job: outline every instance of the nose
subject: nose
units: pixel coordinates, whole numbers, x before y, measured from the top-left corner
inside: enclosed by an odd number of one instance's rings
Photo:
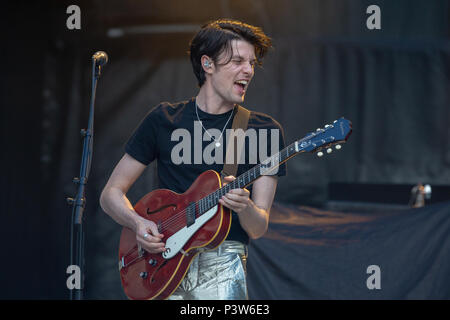
[[[249,61],[244,63],[243,71],[247,74],[249,75],[253,75],[254,69],[254,68],[253,64]]]

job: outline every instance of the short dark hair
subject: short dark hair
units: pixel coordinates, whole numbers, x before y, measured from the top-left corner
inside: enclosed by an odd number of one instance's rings
[[[199,88],[203,85],[206,79],[204,70],[201,65],[201,57],[205,55],[209,56],[215,63],[220,54],[225,51],[232,53],[231,40],[244,40],[252,44],[255,48],[256,63],[261,66],[263,58],[268,50],[272,45],[271,39],[263,32],[261,28],[244,23],[240,21],[227,19],[221,19],[209,22],[202,26],[201,30],[194,36],[190,43],[190,48],[189,53],[194,73],[198,81]],[[232,55],[230,53],[230,61]]]

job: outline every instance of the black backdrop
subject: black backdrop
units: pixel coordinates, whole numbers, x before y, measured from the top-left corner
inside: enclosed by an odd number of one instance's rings
[[[2,173],[1,211],[4,230],[1,236],[5,247],[1,273],[2,298],[67,298],[66,269],[69,263],[69,230],[71,209],[65,205],[65,197],[74,195],[76,189],[70,180],[78,175],[81,150],[79,130],[87,125],[90,85],[90,57],[96,50],[105,50],[111,56],[99,84],[97,93],[93,165],[88,187],[86,214],[86,298],[123,298],[116,268],[116,255],[120,228],[100,210],[98,203],[99,194],[114,166],[123,153],[123,144],[147,110],[161,101],[178,101],[195,95],[197,90],[186,52],[193,33],[128,29],[133,26],[183,25],[185,29],[219,17],[231,17],[262,26],[274,40],[275,49],[268,55],[263,69],[258,69],[246,99],[246,107],[273,115],[283,126],[288,142],[343,115],[353,121],[353,135],[342,151],[321,159],[308,155],[299,156],[288,163],[289,175],[281,180],[276,197],[278,203],[324,207],[330,199],[327,187],[332,183],[392,185],[411,185],[422,182],[437,186],[448,186],[450,179],[449,78],[450,72],[449,1],[312,1],[216,1],[97,1],[44,1],[40,2],[8,1],[2,34]],[[133,202],[155,186],[152,165],[129,193]],[[367,30],[365,9],[372,4],[379,5],[382,13],[381,30]],[[77,3],[81,9],[82,30],[67,30],[66,7]],[[108,36],[108,30],[119,27],[126,31],[124,36],[115,38]],[[358,196],[349,194],[349,198],[358,202]],[[262,238],[253,244],[264,243]]]

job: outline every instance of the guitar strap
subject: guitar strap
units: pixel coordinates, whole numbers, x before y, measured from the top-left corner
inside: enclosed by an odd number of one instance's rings
[[[238,135],[234,134],[231,138],[231,133],[227,140],[227,147],[226,152],[225,163],[221,173],[222,178],[231,175],[236,177],[238,166],[238,162],[241,156],[245,143],[245,139],[236,139]],[[233,120],[232,127],[234,133],[238,129],[242,129],[244,133],[247,129],[249,119],[250,115],[250,111],[243,107],[238,104],[237,112]],[[232,137],[234,143],[229,143]],[[231,150],[233,146],[235,150]]]

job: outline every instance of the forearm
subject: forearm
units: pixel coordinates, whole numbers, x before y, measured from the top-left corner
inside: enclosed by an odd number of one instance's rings
[[[269,211],[258,207],[250,198],[249,200],[249,204],[247,208],[239,213],[238,215],[240,223],[244,230],[246,231],[250,238],[255,239],[262,237],[266,232],[268,228],[269,218]]]
[[[138,221],[143,219],[134,210],[132,205],[124,193],[120,189],[116,188],[105,188],[102,193],[100,199],[100,204],[102,208],[111,218],[122,226],[127,227],[136,232],[136,226]]]

